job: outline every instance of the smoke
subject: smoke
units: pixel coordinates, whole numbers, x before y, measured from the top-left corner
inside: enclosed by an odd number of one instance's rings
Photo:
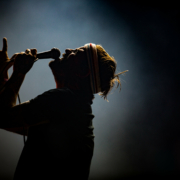
[[[56,46],[63,53],[66,48],[76,48],[90,42],[102,45],[108,53],[116,59],[117,63],[117,72],[129,70],[125,76],[121,75],[122,91],[118,93],[119,90],[113,90],[108,97],[109,102],[106,102],[97,95],[92,106],[95,117],[93,121],[94,125],[95,141],[95,148],[91,168],[90,179],[102,178],[103,179],[108,178],[112,179],[130,175],[148,173],[160,173],[173,171],[177,170],[179,162],[178,160],[179,138],[177,115],[178,103],[177,99],[178,85],[179,36],[173,23],[171,18],[165,13],[156,8],[139,6],[132,3],[120,3],[119,7],[114,7],[111,3],[100,1],[59,1],[55,0],[49,1],[19,1],[1,1],[1,10],[2,8],[0,22],[1,27],[0,38],[7,37],[8,43],[8,54],[10,58],[14,53],[24,51],[28,48],[36,48],[38,52],[49,50]],[[50,60],[38,60],[28,73],[20,91],[21,102],[29,100],[46,91],[55,88],[55,84],[54,79],[48,64]],[[12,179],[23,146],[23,137],[0,129],[0,177]],[[8,73],[12,74],[12,68]]]

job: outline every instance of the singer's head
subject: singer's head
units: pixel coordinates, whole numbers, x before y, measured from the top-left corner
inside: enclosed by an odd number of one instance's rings
[[[121,85],[119,79],[118,75],[124,73],[115,74],[116,68],[116,63],[115,59],[108,54],[102,46],[93,44],[90,43],[78,48],[74,49],[66,49],[65,52],[60,60],[54,60],[49,63],[51,69],[54,76],[57,88],[67,87],[74,90],[78,90],[87,93],[91,94],[100,93],[100,95],[106,99],[107,95],[115,84],[117,81],[117,86]],[[95,84],[94,86],[93,88],[93,84]]]

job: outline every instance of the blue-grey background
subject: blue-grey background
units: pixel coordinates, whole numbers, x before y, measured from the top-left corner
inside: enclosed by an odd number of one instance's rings
[[[8,41],[8,54],[10,58],[14,53],[24,51],[28,48],[35,48],[40,52],[56,47],[63,53],[66,48],[76,48],[90,42],[97,44],[101,44],[109,54],[115,58],[117,62],[117,72],[129,70],[125,76],[121,75],[122,91],[118,93],[119,89],[113,89],[108,98],[109,102],[105,101],[97,95],[92,106],[95,117],[94,119],[95,147],[89,180],[104,179],[117,179],[125,177],[130,177],[155,174],[166,175],[177,173],[180,169],[180,160],[179,105],[178,101],[179,97],[179,57],[180,47],[179,24],[177,4],[170,3],[153,3],[153,1],[147,1],[143,4],[137,1],[91,0],[50,0],[33,0],[29,1],[19,0],[15,1],[9,0],[4,1],[0,1],[0,45],[2,48],[2,38],[6,37]],[[49,60],[39,60],[28,73],[20,91],[21,102],[29,100],[46,91],[56,86],[50,69],[48,65]],[[12,179],[21,152],[23,147],[23,137],[19,135],[2,130],[0,130],[0,179],[7,180]],[[12,74],[12,68],[8,72]]]

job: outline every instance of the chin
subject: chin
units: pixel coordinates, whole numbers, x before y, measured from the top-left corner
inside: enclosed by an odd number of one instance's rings
[[[49,62],[49,66],[51,69],[56,66],[56,64],[55,60],[53,60]]]

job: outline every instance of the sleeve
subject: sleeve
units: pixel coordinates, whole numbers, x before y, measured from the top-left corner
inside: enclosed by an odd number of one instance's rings
[[[44,123],[49,123],[53,118],[55,110],[57,115],[57,110],[59,115],[63,112],[64,107],[63,98],[63,94],[56,91],[51,90],[44,93],[29,101],[24,102],[9,109],[4,110],[1,117],[5,117],[0,120],[0,128],[5,130],[12,129],[16,128],[16,129],[24,127],[27,128],[31,126],[35,126]]]
[[[40,124],[44,123],[48,123],[49,121],[39,108],[38,110],[36,109],[34,110],[35,107],[32,106],[36,103],[31,103],[31,101],[27,101],[25,102],[8,109],[4,109],[2,114],[2,117],[0,121],[0,128],[8,131],[17,133],[22,135],[23,134],[28,135],[24,132],[27,132],[27,129],[31,126],[39,125]]]

